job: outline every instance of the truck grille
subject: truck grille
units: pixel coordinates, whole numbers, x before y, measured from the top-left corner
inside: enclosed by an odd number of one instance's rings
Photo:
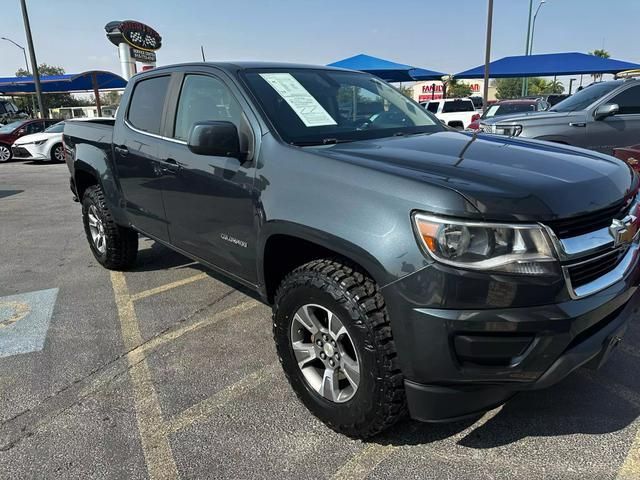
[[[587,214],[564,219],[548,221],[544,223],[550,227],[559,238],[568,238],[577,236],[604,228],[611,225],[613,219],[621,219],[628,214],[631,206],[631,202],[625,201],[621,201],[608,208]]]
[[[27,158],[31,157],[31,155],[28,150],[22,147],[13,147],[12,150],[12,156],[15,158]]]
[[[571,281],[571,284],[574,289],[587,284],[599,278],[615,268],[626,252],[626,248],[622,248],[607,253],[586,261],[566,267]]]

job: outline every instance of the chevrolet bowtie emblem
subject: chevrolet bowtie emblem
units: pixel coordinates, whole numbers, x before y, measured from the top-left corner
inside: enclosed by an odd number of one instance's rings
[[[614,240],[614,247],[630,244],[633,240],[638,230],[637,220],[635,216],[631,215],[628,215],[620,220],[614,219],[609,229],[609,231]]]

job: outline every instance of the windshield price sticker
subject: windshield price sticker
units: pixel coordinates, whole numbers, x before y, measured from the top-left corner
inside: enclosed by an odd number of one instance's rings
[[[263,73],[259,75],[274,88],[279,95],[285,100],[307,127],[312,127],[332,125],[337,125],[337,123],[314,97],[289,73]]]

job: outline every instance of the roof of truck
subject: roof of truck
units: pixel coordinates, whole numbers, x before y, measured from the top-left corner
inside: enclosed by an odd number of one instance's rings
[[[353,71],[341,68],[318,65],[303,64],[280,62],[239,61],[233,62],[192,62],[168,65],[155,68],[142,73],[152,72],[165,69],[170,70],[177,67],[194,66],[209,66],[225,70],[232,71],[254,69],[309,69],[334,70]]]

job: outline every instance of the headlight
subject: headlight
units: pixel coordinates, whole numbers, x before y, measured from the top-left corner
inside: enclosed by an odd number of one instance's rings
[[[522,125],[493,125],[493,133],[509,136],[519,136],[522,131]]]
[[[467,269],[497,271],[511,273],[533,275],[548,275],[557,273],[557,263],[551,243],[542,227],[535,225],[521,225],[498,224],[445,219],[417,213],[414,217],[415,228],[422,244],[432,258],[444,264]]]
[[[46,143],[47,139],[33,142],[35,146],[36,145],[41,145],[45,143]]]

